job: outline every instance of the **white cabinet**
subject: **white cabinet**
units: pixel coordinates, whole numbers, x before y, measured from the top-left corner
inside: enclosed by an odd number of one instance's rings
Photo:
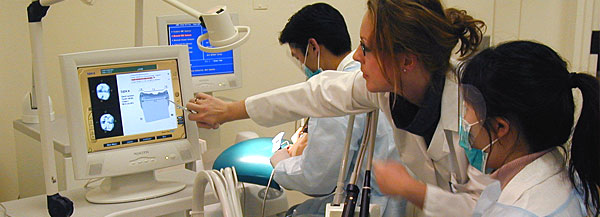
[[[591,30],[600,30],[599,18],[600,8],[600,0],[444,0],[445,7],[454,7],[465,10],[471,15],[486,22],[487,28],[486,35],[491,36],[491,44],[495,45],[509,40],[533,40],[549,46],[558,52],[569,64],[572,71],[582,72],[587,71],[595,75],[597,60],[597,55],[590,55]]]

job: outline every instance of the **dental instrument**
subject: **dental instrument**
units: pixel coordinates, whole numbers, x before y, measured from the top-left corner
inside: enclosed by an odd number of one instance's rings
[[[188,109],[188,108],[178,104],[171,100],[167,99],[169,102],[175,105],[177,109],[181,109],[188,112],[195,114],[197,114],[197,112],[193,110]]]

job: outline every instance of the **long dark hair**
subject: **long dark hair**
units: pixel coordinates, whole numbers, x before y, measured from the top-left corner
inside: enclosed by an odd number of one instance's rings
[[[571,134],[574,121],[574,104],[572,88],[578,88],[583,94],[583,104],[581,113],[573,132],[568,169],[569,179],[579,192],[585,196],[585,203],[597,217],[600,212],[599,196],[600,172],[600,151],[599,80],[589,75],[581,73],[569,73],[566,62],[552,49],[539,43],[527,41],[514,41],[484,50],[466,63],[462,69],[461,83],[472,85],[479,89],[485,99],[487,117],[502,117],[508,119],[511,124],[518,126],[519,134],[529,146],[529,152],[533,153],[564,145],[568,140]]]

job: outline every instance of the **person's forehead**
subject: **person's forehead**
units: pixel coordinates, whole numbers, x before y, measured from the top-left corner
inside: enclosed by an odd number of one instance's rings
[[[369,41],[373,31],[373,24],[371,18],[371,16],[369,12],[366,12],[363,18],[360,29],[360,37],[362,41]]]

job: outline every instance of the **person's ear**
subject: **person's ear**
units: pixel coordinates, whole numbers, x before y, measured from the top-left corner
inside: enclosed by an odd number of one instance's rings
[[[309,42],[311,48],[308,48],[311,50],[308,52],[312,52],[316,53],[321,50],[320,49],[318,42],[314,38],[311,38],[308,40],[308,44]]]
[[[502,138],[509,134],[509,133],[511,129],[510,122],[506,119],[501,117],[498,117],[494,118],[494,123],[493,121],[492,125],[494,129],[494,132],[496,132],[496,138]]]
[[[418,58],[417,57],[416,55],[412,54],[403,54],[401,55],[402,61],[402,69],[405,70],[410,71],[412,70],[416,67]]]

